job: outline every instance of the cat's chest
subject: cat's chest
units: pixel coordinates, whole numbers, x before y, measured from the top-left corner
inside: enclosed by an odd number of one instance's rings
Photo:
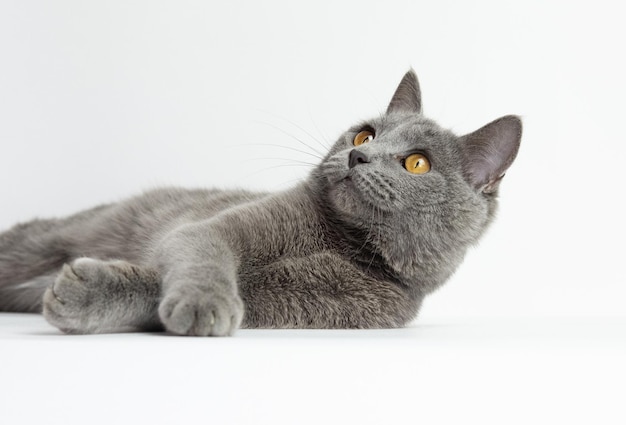
[[[320,228],[293,222],[280,225],[273,224],[263,231],[257,228],[253,232],[252,239],[242,259],[242,264],[249,264],[256,267],[262,266],[281,261],[287,258],[302,258],[331,250],[335,250],[333,244]]]

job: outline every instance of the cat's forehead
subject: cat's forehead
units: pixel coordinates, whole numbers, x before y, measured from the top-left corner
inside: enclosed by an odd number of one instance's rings
[[[399,115],[395,114],[385,116],[377,120],[378,132],[395,133],[409,135],[421,135],[435,137],[443,133],[444,131],[438,124],[431,120],[420,115]]]
[[[416,144],[427,145],[434,147],[450,144],[451,140],[456,137],[448,130],[443,128],[433,121],[421,115],[414,114],[410,115],[393,114],[383,116],[370,121],[368,124],[373,128],[377,136],[395,144]]]

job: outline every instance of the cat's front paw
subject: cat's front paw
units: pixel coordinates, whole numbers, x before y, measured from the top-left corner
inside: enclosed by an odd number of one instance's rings
[[[182,289],[168,294],[161,302],[159,308],[159,316],[163,324],[168,331],[181,335],[202,336],[231,336],[240,325],[243,317],[243,303],[237,294],[223,294],[216,291],[204,291],[192,290],[186,291]]]
[[[53,285],[46,290],[43,299],[43,314],[48,322],[67,333],[89,333],[94,331],[97,326],[97,318],[94,312],[94,302],[97,302],[98,295],[96,287],[97,283],[94,273],[98,261],[87,258],[81,258],[63,266]]]

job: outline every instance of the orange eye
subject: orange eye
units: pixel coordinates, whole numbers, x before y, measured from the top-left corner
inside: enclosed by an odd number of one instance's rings
[[[416,174],[424,174],[428,172],[431,168],[429,160],[425,156],[421,154],[410,154],[405,160],[404,163],[405,168],[411,173]]]
[[[365,143],[367,143],[373,140],[374,139],[374,135],[375,134],[370,131],[365,130],[360,132],[355,136],[355,137],[353,141],[354,146],[359,146]]]

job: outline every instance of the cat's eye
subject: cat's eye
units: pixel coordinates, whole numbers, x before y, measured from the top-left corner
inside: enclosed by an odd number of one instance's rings
[[[419,153],[415,153],[408,156],[404,161],[404,166],[409,173],[418,174],[424,174],[430,171],[431,167],[430,162],[427,157]]]
[[[371,131],[365,130],[360,132],[355,136],[355,137],[353,141],[354,146],[359,146],[365,143],[371,142],[374,138],[374,133]]]

